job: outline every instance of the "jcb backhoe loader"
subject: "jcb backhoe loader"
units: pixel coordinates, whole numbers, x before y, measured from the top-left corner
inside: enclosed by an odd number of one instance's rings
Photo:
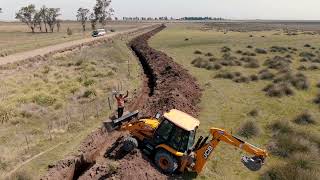
[[[254,156],[250,157],[243,156],[241,159],[242,163],[249,169],[253,171],[259,170],[264,163],[265,159],[268,155],[266,151],[256,147],[230,134],[223,129],[215,128],[210,128],[210,135],[203,138],[201,135],[195,144],[195,140],[196,132],[200,124],[199,120],[185,113],[175,109],[165,113],[162,117],[142,119],[132,122],[123,122],[126,118],[122,118],[121,121],[117,120],[114,122],[121,123],[120,128],[121,130],[130,131],[131,137],[126,138],[123,143],[123,149],[128,152],[139,146],[145,152],[151,155],[154,159],[155,164],[165,173],[171,174],[178,170],[181,172],[188,171],[200,173],[217,145],[222,141],[236,147]],[[137,111],[131,114],[136,115]],[[209,136],[212,138],[209,140]]]

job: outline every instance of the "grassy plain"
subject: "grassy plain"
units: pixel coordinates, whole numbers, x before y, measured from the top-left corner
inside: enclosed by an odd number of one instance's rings
[[[200,105],[201,110],[198,118],[201,122],[200,129],[198,134],[206,136],[210,127],[216,127],[223,128],[235,134],[240,126],[245,122],[249,120],[254,121],[261,129],[262,133],[258,136],[253,137],[245,140],[258,146],[263,148],[267,148],[270,141],[273,137],[274,133],[268,126],[278,120],[284,122],[295,130],[316,135],[320,135],[320,126],[316,124],[306,125],[298,125],[292,122],[295,117],[305,111],[308,111],[320,124],[319,117],[320,113],[319,106],[313,103],[313,100],[316,96],[319,90],[316,86],[320,78],[319,70],[301,72],[307,77],[311,87],[307,90],[294,90],[295,95],[279,98],[267,96],[262,90],[271,81],[261,80],[256,82],[242,83],[236,83],[231,80],[213,78],[219,73],[229,71],[233,72],[237,71],[245,75],[258,74],[259,71],[266,68],[263,64],[267,58],[272,58],[277,55],[284,56],[289,53],[269,52],[270,46],[292,47],[298,49],[298,52],[290,54],[292,58],[291,68],[294,73],[298,72],[297,68],[301,65],[310,65],[308,63],[300,61],[299,53],[304,51],[316,53],[319,57],[320,39],[320,35],[316,34],[315,35],[305,34],[300,32],[296,35],[288,36],[283,30],[235,32],[225,30],[219,31],[215,30],[213,26],[207,26],[200,24],[177,24],[169,25],[168,28],[156,35],[150,42],[151,46],[166,53],[170,56],[178,63],[182,65],[189,70],[192,75],[196,77],[203,90],[203,94]],[[288,163],[287,158],[285,158],[271,154],[262,170],[258,172],[251,172],[244,167],[240,162],[240,158],[243,153],[228,145],[222,143],[214,152],[212,160],[208,162],[203,174],[198,177],[200,179],[259,179],[267,171],[272,167],[284,165]],[[254,52],[255,48],[263,48],[267,50],[267,54],[257,54],[254,56],[260,64],[260,68],[246,68],[242,66],[226,66],[219,70],[210,70],[195,67],[190,63],[197,58],[208,59],[214,57],[219,59],[223,54],[220,49],[224,46],[231,48],[231,55],[240,59],[242,55],[236,53],[237,50]],[[253,110],[258,110],[258,115],[254,117],[247,114]],[[213,57],[206,57],[204,54],[209,52],[212,53]],[[314,48],[313,50],[308,47],[304,47],[305,44],[309,44]],[[195,54],[195,50],[200,50],[203,54]],[[315,175],[309,175],[314,179],[318,178]],[[252,46],[252,50],[247,48],[248,44]],[[314,166],[318,168],[317,161]],[[292,170],[298,172],[298,169]]]
[[[61,23],[61,27],[59,32],[56,32],[56,28],[54,33],[42,33],[37,29],[37,33],[31,33],[27,26],[25,24],[16,22],[0,22],[0,56],[3,55],[3,56],[13,54],[19,52],[26,51],[43,47],[57,44],[69,41],[92,37],[91,36],[91,25],[87,22],[87,31],[83,33],[81,25],[79,22],[66,21]],[[141,24],[133,23],[110,22],[106,25],[106,29],[110,32],[112,30],[119,31],[133,28],[138,26]],[[72,32],[72,36],[67,34],[67,28],[70,28]],[[44,26],[43,29],[44,32]]]
[[[18,166],[17,172],[31,176],[32,179],[37,179],[46,171],[47,166],[73,152],[75,152],[81,141],[93,130],[101,126],[101,122],[114,110],[114,104],[111,104],[112,110],[109,109],[107,97],[111,97],[111,91],[117,89],[129,90],[131,94],[140,88],[140,67],[134,56],[128,48],[126,44],[127,40],[114,39],[112,43],[102,44],[97,47],[88,47],[69,55],[65,54],[55,55],[44,61],[35,62],[31,62],[24,65],[14,66],[0,71],[0,96],[1,100],[0,105],[0,127],[0,178]],[[128,60],[130,63],[130,76],[128,76]],[[28,164],[22,164],[27,160]]]

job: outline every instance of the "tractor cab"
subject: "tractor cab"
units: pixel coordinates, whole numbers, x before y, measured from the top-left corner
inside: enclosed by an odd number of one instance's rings
[[[174,109],[165,113],[160,119],[160,123],[154,133],[153,140],[155,144],[164,148],[169,151],[176,152],[173,154],[181,154],[185,152],[189,149],[191,149],[194,143],[196,131],[200,124],[199,120],[198,120],[187,114],[178,110]]]

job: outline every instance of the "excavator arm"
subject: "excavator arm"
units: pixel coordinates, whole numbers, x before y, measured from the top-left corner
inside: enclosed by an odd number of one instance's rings
[[[212,139],[207,143],[208,136],[201,143],[202,137],[195,145],[192,153],[194,153],[194,160],[195,162],[191,165],[185,162],[181,162],[186,166],[191,166],[192,169],[199,174],[201,172],[207,161],[210,157],[213,151],[218,144],[222,141],[226,143],[236,147],[248,153],[253,155],[253,157],[249,157],[243,156],[240,161],[249,169],[253,171],[259,170],[263,164],[265,159],[268,155],[266,151],[261,149],[242,140],[234,136],[222,129],[216,128],[210,128],[210,134],[212,135]]]

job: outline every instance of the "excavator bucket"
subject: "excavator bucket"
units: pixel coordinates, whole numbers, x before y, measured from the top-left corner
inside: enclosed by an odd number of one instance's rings
[[[251,157],[243,156],[241,159],[241,161],[248,169],[252,171],[256,171],[260,170],[263,164],[263,160],[261,158],[257,157]]]

